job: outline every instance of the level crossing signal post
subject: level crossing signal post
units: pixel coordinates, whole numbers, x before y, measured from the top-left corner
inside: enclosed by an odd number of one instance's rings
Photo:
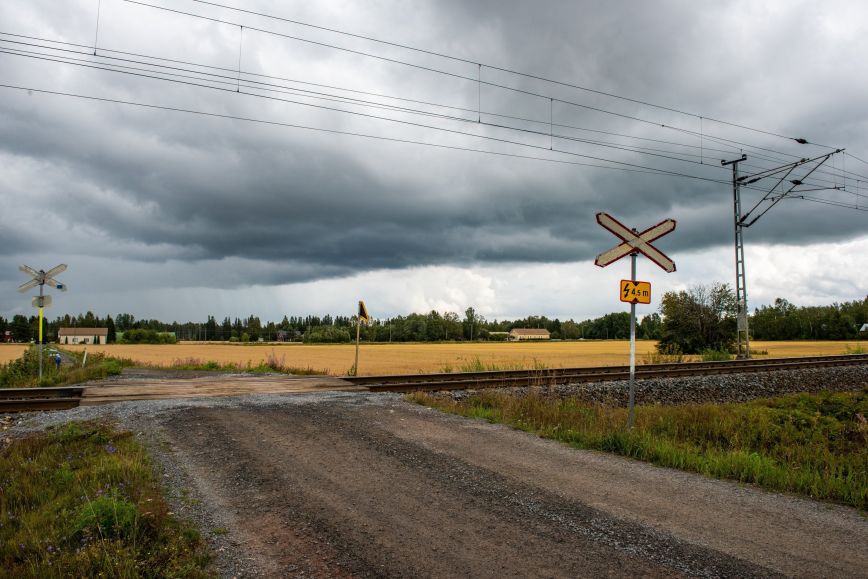
[[[32,306],[38,308],[39,313],[38,346],[38,376],[41,381],[43,374],[43,344],[44,340],[43,331],[43,308],[51,305],[51,296],[44,294],[44,286],[48,285],[64,292],[67,291],[66,285],[57,281],[54,277],[67,269],[67,264],[60,264],[47,271],[41,270],[36,270],[26,265],[19,266],[19,270],[32,278],[17,288],[19,292],[25,292],[35,287],[39,287],[39,295],[33,297],[31,302]]]
[[[635,363],[636,341],[636,303],[650,303],[650,283],[637,280],[636,262],[640,252],[667,272],[672,274],[676,269],[675,263],[661,251],[652,245],[651,242],[673,231],[677,225],[674,219],[667,219],[641,232],[633,228],[629,228],[608,214],[603,212],[596,214],[597,221],[600,225],[621,239],[621,243],[597,256],[595,265],[605,267],[626,256],[631,255],[631,280],[621,280],[619,293],[620,299],[631,304],[630,323],[630,362],[628,412],[628,428],[633,428],[635,417]]]
[[[358,303],[357,326],[355,356],[355,362],[353,370],[353,375],[358,376],[359,360],[360,328],[360,324],[364,321],[365,323],[369,322],[370,318],[364,303],[361,299]]]

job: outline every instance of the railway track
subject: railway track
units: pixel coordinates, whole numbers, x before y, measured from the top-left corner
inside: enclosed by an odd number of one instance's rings
[[[605,366],[604,367],[562,368],[461,373],[451,374],[428,374],[348,377],[343,379],[357,385],[362,385],[372,391],[404,392],[534,386],[542,386],[622,380],[629,379],[629,366]],[[868,364],[868,354],[850,355],[740,360],[731,361],[641,365],[636,367],[636,378],[641,379],[755,372],[767,372],[783,370]]]
[[[0,389],[0,413],[4,413],[49,410],[56,410],[72,408],[79,405],[84,388],[79,386],[75,387],[20,388],[14,389]]]
[[[629,366],[605,366],[603,367],[561,368],[444,374],[423,374],[345,377],[341,380],[331,377],[321,377],[342,384],[321,384],[319,390],[346,390],[347,383],[374,392],[400,392],[475,389],[505,387],[544,386],[624,380],[629,379]],[[743,373],[868,364],[868,354],[851,355],[742,360],[734,361],[639,365],[636,369],[637,379]],[[0,389],[0,413],[66,409],[78,406],[85,395],[86,385],[68,387]],[[220,395],[251,394],[250,385],[240,381],[234,388],[226,386]],[[177,388],[168,388],[156,394],[150,393],[149,398],[178,398]],[[129,395],[116,400],[137,399]],[[143,382],[141,388],[151,384]]]

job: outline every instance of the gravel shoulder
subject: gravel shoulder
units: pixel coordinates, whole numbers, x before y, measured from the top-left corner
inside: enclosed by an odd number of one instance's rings
[[[150,401],[84,408],[27,418],[14,431],[75,419],[110,415],[139,434],[164,470],[167,487],[178,512],[199,522],[217,552],[217,568],[222,576],[418,577],[591,576],[833,576],[868,577],[868,520],[853,509],[773,493],[595,452],[574,450],[506,427],[450,416],[385,395],[333,393],[172,401]]]

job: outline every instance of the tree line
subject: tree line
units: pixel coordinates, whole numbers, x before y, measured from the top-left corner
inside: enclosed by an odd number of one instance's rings
[[[336,315],[284,316],[280,322],[262,322],[259,317],[235,318],[224,317],[221,322],[209,314],[205,322],[168,323],[153,319],[138,319],[127,313],[102,317],[89,312],[75,316],[65,315],[52,320],[44,319],[43,332],[47,339],[55,339],[60,328],[108,328],[107,341],[111,343],[134,330],[145,330],[161,333],[174,333],[179,340],[220,341],[270,341],[277,340],[319,342],[339,342],[354,339],[355,317]],[[534,316],[513,320],[488,320],[469,307],[461,318],[456,312],[440,312],[416,313],[385,319],[373,319],[359,329],[364,341],[403,342],[488,340],[506,339],[504,334],[515,328],[539,328],[549,330],[552,339],[629,339],[629,314],[625,312],[610,313],[598,318],[582,321],[551,319],[545,316]],[[10,321],[0,317],[0,331],[11,330],[13,339],[18,342],[28,342],[38,337],[38,316],[15,315]],[[652,312],[637,325],[637,335],[642,339],[658,339],[661,325],[660,315]]]
[[[55,340],[60,327],[99,327],[108,329],[107,342],[114,342],[125,333],[134,330],[149,330],[130,334],[130,338],[170,332],[179,340],[256,342],[260,341],[350,342],[354,337],[355,317],[332,315],[284,316],[282,320],[262,322],[259,317],[235,318],[225,317],[220,321],[210,314],[204,322],[168,323],[153,319],[137,319],[129,313],[101,317],[90,311],[76,316],[65,315],[51,320],[45,319],[43,331],[47,340]],[[407,342],[501,340],[513,328],[539,328],[549,330],[552,339],[629,339],[629,313],[613,312],[597,318],[580,321],[534,316],[512,320],[488,320],[471,308],[466,309],[463,316],[453,312],[414,313],[387,319],[373,319],[359,329],[364,341],[387,342]],[[724,283],[663,294],[660,311],[645,315],[637,325],[637,338],[659,340],[663,349],[695,354],[707,349],[730,349],[735,336],[736,301],[731,287]],[[840,340],[866,337],[859,329],[868,322],[868,296],[863,300],[825,306],[798,307],[779,297],[773,305],[757,308],[750,318],[751,336],[757,340]],[[15,315],[10,321],[0,316],[0,332],[11,331],[12,339],[18,342],[28,342],[38,337],[38,316]]]

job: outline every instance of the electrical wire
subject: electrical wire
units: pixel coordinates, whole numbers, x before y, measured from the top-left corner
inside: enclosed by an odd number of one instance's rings
[[[103,97],[5,84],[0,84],[2,88],[109,103],[140,107],[149,109],[183,113],[260,124],[365,138],[405,144],[411,144],[451,150],[477,153],[561,164],[646,174],[670,176],[668,172],[653,168],[641,169],[618,167],[519,154],[436,143],[349,131],[268,120],[168,106]],[[702,177],[683,175],[693,179],[710,180]]]
[[[237,82],[240,74],[265,78],[280,80],[287,82],[321,87],[390,99],[443,108],[447,108],[464,112],[480,114],[480,110],[414,99],[335,86],[261,74],[192,62],[165,58],[146,54],[122,51],[101,47],[99,51],[135,56],[152,60],[157,60],[234,73],[231,77],[227,75],[218,75],[201,71],[194,71],[152,63],[101,55],[97,57],[164,68],[233,79]],[[577,130],[640,140],[655,142],[696,149],[701,147],[683,143],[613,132],[547,121],[497,113],[490,111],[481,111],[490,116],[545,125],[550,125]],[[472,120],[452,115],[439,115],[435,113],[402,107],[398,107],[387,103],[380,103],[358,99],[351,99],[342,95],[334,95],[279,85],[249,80],[247,82],[267,87],[279,87],[297,91],[288,94],[299,94],[299,91],[319,95],[326,95],[330,97],[323,100],[329,100],[336,98],[351,100],[362,103],[369,103],[376,108],[382,108],[387,107],[391,110],[400,110],[413,114],[419,114],[427,116],[434,116],[467,122],[473,122]],[[23,35],[0,31],[0,35],[31,39],[54,44],[62,44],[90,49],[90,46]],[[88,53],[18,41],[0,39],[0,42],[5,42],[30,46],[34,46],[51,50],[70,52],[90,56],[89,51]],[[697,157],[703,156],[662,149],[636,147],[636,152],[648,151],[683,155]],[[752,156],[779,163],[784,162],[784,159],[752,152]],[[717,149],[705,147],[704,149],[728,154],[731,150]],[[819,173],[832,175],[844,178],[842,175],[825,170],[820,170]],[[846,171],[853,176],[862,179],[868,179],[868,176]],[[618,145],[615,143],[600,141],[588,141],[589,143]],[[733,149],[739,149],[735,145],[725,144]],[[765,168],[746,164],[743,165],[761,169]],[[741,145],[753,148],[753,146],[741,143]],[[785,153],[779,153],[788,156],[795,156]],[[260,90],[271,90],[266,87]],[[699,133],[701,140],[704,134]],[[520,130],[515,127],[509,127],[516,130]],[[477,123],[481,122],[477,116]]]
[[[79,99],[181,113],[274,126],[379,140],[404,144],[410,144],[457,151],[477,153],[569,165],[654,175],[677,176],[704,181],[719,183],[722,181],[692,175],[674,174],[672,172],[649,168],[640,169],[610,166],[517,154],[421,141],[311,126],[203,111],[103,97],[5,84],[0,84],[0,88],[10,89]],[[801,195],[787,197],[794,199],[802,199],[847,208],[868,211],[868,207],[862,207]]]
[[[549,150],[559,153],[599,161],[613,163],[630,167],[661,172],[675,176],[690,178],[700,178],[696,176],[668,170],[647,166],[564,150],[539,146],[520,141],[462,131],[399,119],[311,103],[277,97],[246,92],[240,94],[277,101],[368,118],[454,134],[495,141],[501,143],[543,150]],[[20,54],[6,50],[0,50],[0,54],[7,54],[40,60],[54,62],[119,73],[133,76],[170,82],[225,92],[237,93],[237,90],[170,78],[126,70],[119,70],[91,64],[68,62],[55,57]],[[528,133],[545,134],[539,131],[532,131],[525,129],[513,129]],[[725,180],[700,179],[726,183]],[[677,160],[684,160],[673,157],[666,157]],[[694,161],[685,161],[698,164]]]
[[[696,161],[692,161],[681,157],[674,157],[669,153],[673,153],[685,156],[689,156],[698,157],[691,154],[651,148],[635,147],[630,147],[608,142],[596,140],[582,139],[565,135],[559,134],[557,138],[598,146],[606,147],[615,149],[671,159],[679,161],[700,164],[705,164]],[[336,102],[346,103],[348,101],[359,101],[366,104],[363,106],[374,106],[377,108],[430,116],[435,116],[452,120],[459,120],[465,122],[474,122],[470,119],[436,114],[425,111],[420,111],[403,107],[398,107],[382,103],[371,104],[371,102],[357,99],[350,99],[341,95],[330,95],[338,98],[326,98],[320,95],[325,93],[314,93],[316,98]],[[236,78],[230,82],[210,79],[203,79],[196,77],[174,73],[170,73],[159,71],[160,73],[175,77],[199,80],[204,80],[220,84],[236,86],[236,92],[240,92],[240,81]],[[519,131],[541,135],[545,134],[541,131],[532,131],[525,129],[491,123],[482,123],[492,127]],[[114,57],[102,57],[107,59],[119,60],[125,62],[133,62],[147,66],[160,67],[165,66],[146,62],[138,61],[132,61],[129,59],[121,59]],[[157,72],[147,69],[118,65],[112,63],[111,66],[128,70],[133,70],[143,72]],[[34,45],[44,48],[89,56],[89,54],[77,51],[73,51],[66,49],[59,49],[52,47],[46,47],[42,45]],[[174,70],[182,70],[186,72],[203,75],[212,75],[211,73],[186,69],[180,69],[177,67],[165,67]],[[60,62],[73,61],[66,63],[73,64],[89,61],[67,57],[59,57],[67,60],[56,60],[56,62]],[[311,95],[305,94],[299,94],[298,89],[292,92],[284,91],[274,91],[307,97]],[[44,54],[16,49],[25,54],[44,56]],[[222,78],[231,79],[234,78],[227,75],[213,75]],[[31,43],[15,42],[17,44],[22,44],[30,46],[35,46]],[[115,71],[109,68],[94,67],[103,70]],[[244,84],[245,88],[259,88]],[[313,92],[313,91],[301,91],[302,93]],[[1,39],[2,42],[10,42]],[[150,58],[146,54],[144,58]],[[275,89],[263,89],[273,91]],[[356,104],[355,102],[351,102],[348,104]],[[710,166],[717,167],[715,164]]]
[[[510,86],[483,80],[435,68],[336,45],[304,38],[261,28],[245,25],[248,29],[267,34],[353,54],[422,70],[518,93],[547,100],[551,99],[560,103],[613,116],[697,136],[701,134],[692,130],[605,109]],[[243,26],[239,23],[148,3],[137,0],[122,0],[128,3],[145,7],[232,26]],[[751,146],[744,143],[720,137],[715,138],[744,146]],[[809,144],[804,139],[788,137],[781,137],[789,140],[793,140],[802,144]],[[828,148],[835,148],[822,145],[816,145]]]
[[[80,64],[82,59],[69,59],[69,57],[62,57],[76,62],[68,62],[52,58],[47,58],[40,53],[34,53],[27,51],[19,51],[30,54],[20,55],[23,56],[37,54],[39,59],[68,64],[72,64],[114,72],[119,72],[127,74],[133,74],[144,77],[173,82],[184,82],[173,79],[168,79],[157,76],[137,74],[128,72],[130,69],[138,71],[155,72],[148,69],[142,69],[112,64],[111,66],[127,69],[128,70],[118,70],[98,66],[91,64]],[[702,163],[668,155],[651,152],[637,148],[619,146],[609,143],[576,138],[564,135],[556,135],[561,139],[593,145],[606,147],[626,151],[665,158],[683,162],[698,164]],[[313,106],[350,114],[358,114],[364,116],[368,116],[382,120],[390,120],[396,122],[407,122],[396,119],[371,115],[367,115],[353,111],[348,111],[344,109],[335,109],[331,107],[321,107],[307,103],[303,103],[286,99],[275,99],[295,104],[299,104],[307,106]],[[551,145],[548,150],[553,150],[560,153],[598,160],[605,162],[624,163],[621,161],[617,161],[588,155],[584,155],[569,151],[556,150]],[[544,136],[546,134],[541,131],[534,131],[489,123],[483,123],[496,128],[501,128],[520,131]],[[236,78],[235,82],[217,81],[207,79],[208,82],[213,82],[228,85],[236,85],[236,92],[240,92],[240,83]],[[202,87],[231,92],[231,90],[198,83],[188,83],[182,83]],[[186,75],[182,75],[175,73],[167,73],[163,72],[162,74],[166,74],[177,77],[198,80],[204,80],[198,77],[193,77]],[[523,146],[533,146],[526,143],[523,143],[501,139],[500,141]],[[419,125],[415,123],[407,123],[437,130],[450,130],[439,127],[432,127],[429,125]],[[434,116],[441,116],[432,113],[415,111],[410,111],[419,114],[424,114]],[[259,96],[263,98],[274,98],[247,92],[244,93],[251,96]],[[196,74],[210,74],[199,71],[190,71],[186,69],[181,69],[188,72],[192,72]],[[468,119],[450,117],[454,120],[460,120],[466,122],[473,122]],[[484,138],[489,138],[483,135],[470,134],[468,135]],[[665,170],[657,168],[647,168],[653,171],[665,171]],[[149,66],[163,66],[150,63],[143,63],[136,61]],[[394,109],[390,104],[389,106],[379,108]],[[638,165],[630,163],[625,164],[629,166],[638,166]],[[394,110],[407,110],[402,108],[398,108]],[[8,54],[17,54],[12,52],[5,52]],[[119,59],[117,60],[128,61],[128,59]],[[177,67],[168,67],[177,70]],[[230,78],[227,75],[222,78]],[[299,95],[305,97],[310,95]],[[469,134],[462,132],[458,132],[462,134]],[[58,50],[50,47],[49,47],[49,49]],[[245,89],[249,86],[245,84]],[[298,93],[289,93],[293,95]],[[343,99],[348,97],[339,97]],[[333,99],[324,99],[327,100],[335,100]],[[342,103],[345,101],[337,101]]]
[[[832,200],[799,195],[797,196],[789,196],[788,199],[804,200],[832,206],[868,212],[868,207],[865,207],[854,204],[849,204]]]
[[[742,129],[797,142],[804,140],[774,132],[697,114],[667,106],[566,82],[516,70],[478,62],[440,52],[425,49],[332,28],[322,26],[269,14],[222,4],[206,0],[191,0],[194,2],[298,25],[400,48],[459,62],[481,66],[503,72],[579,90],[595,94],[655,108]],[[135,0],[124,0],[131,3],[144,4]],[[836,148],[812,143],[817,146],[829,148]]]
[[[296,101],[246,92],[241,94],[318,108],[376,119],[389,121],[474,137],[493,140],[504,143],[544,150],[547,148],[522,142],[453,130],[381,116],[362,113]],[[0,50],[3,53],[62,63],[115,72],[159,80],[161,80],[227,92],[239,92],[239,89],[233,90],[229,88],[216,87],[199,83],[194,83],[147,74],[143,74],[126,70],[117,70],[91,64],[83,64],[61,60],[44,56],[32,56],[27,54],[21,55],[11,52]],[[722,183],[727,181],[709,179],[654,167],[648,167],[636,164],[563,150],[550,147],[548,150],[563,154],[632,167],[655,172],[690,178],[695,178]],[[627,151],[636,152],[632,149],[610,145],[604,145],[591,141],[558,135],[558,138],[610,147]],[[699,164],[699,162],[682,159],[665,155],[640,152],[642,154],[649,154],[674,160]],[[542,135],[546,135],[541,131],[530,131],[526,129],[516,129],[512,127],[501,127]],[[199,80],[198,78],[170,73],[174,76]],[[235,83],[223,81],[210,81],[230,85]],[[460,119],[466,122],[473,122],[466,119]],[[763,191],[760,187],[752,189]],[[497,127],[499,125],[489,125]]]

